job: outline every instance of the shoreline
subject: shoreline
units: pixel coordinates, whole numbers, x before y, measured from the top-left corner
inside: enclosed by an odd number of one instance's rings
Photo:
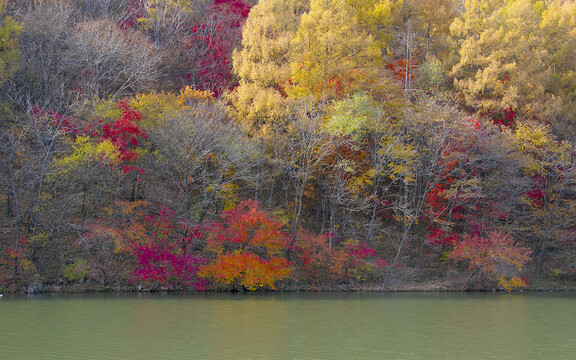
[[[163,287],[155,288],[135,285],[135,286],[124,285],[116,286],[99,286],[84,284],[56,285],[44,285],[41,290],[37,289],[30,291],[30,287],[22,287],[17,290],[4,289],[3,294],[20,294],[24,295],[43,294],[72,294],[95,293],[205,293],[297,293],[337,293],[358,292],[375,293],[379,292],[386,293],[486,293],[506,293],[505,289],[496,287],[476,288],[467,289],[450,286],[442,282],[426,282],[418,283],[399,284],[394,288],[389,285],[384,287],[380,284],[348,284],[319,286],[301,285],[280,286],[275,289],[261,289],[253,291],[248,291],[210,287],[202,291],[182,288]],[[518,289],[514,289],[508,292],[514,293],[567,292],[576,292],[576,284],[571,283],[555,284],[548,283],[537,286]]]

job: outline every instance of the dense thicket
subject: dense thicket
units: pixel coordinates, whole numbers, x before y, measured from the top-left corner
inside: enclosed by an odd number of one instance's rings
[[[0,10],[0,288],[16,289],[36,281],[50,285],[119,286],[246,289],[375,284],[391,289],[413,281],[427,281],[454,288],[551,286],[576,280],[576,152],[575,98],[576,94],[576,4],[569,0],[368,0],[259,0],[105,0],[2,0]]]

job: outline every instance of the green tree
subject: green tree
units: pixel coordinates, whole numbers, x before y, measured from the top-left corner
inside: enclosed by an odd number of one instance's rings
[[[328,131],[337,135],[350,136],[355,138],[359,138],[364,134],[374,128],[375,122],[379,115],[379,110],[375,102],[363,93],[355,93],[352,97],[341,100],[334,103],[334,114],[330,119],[327,124]]]

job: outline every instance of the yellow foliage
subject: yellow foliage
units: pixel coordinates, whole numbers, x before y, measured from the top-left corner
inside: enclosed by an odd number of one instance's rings
[[[284,124],[287,107],[287,102],[281,92],[291,75],[290,62],[293,56],[293,50],[291,44],[293,36],[298,27],[299,15],[309,6],[309,1],[298,1],[269,0],[258,2],[251,10],[243,30],[241,48],[234,51],[232,55],[234,72],[240,79],[240,85],[226,96],[232,106],[231,112],[243,127],[253,135],[260,135],[267,136],[276,128]]]
[[[347,3],[351,6],[356,9],[357,13],[358,23],[364,28],[366,28],[375,39],[376,46],[384,52],[390,39],[390,34],[382,29],[387,30],[391,28],[393,20],[392,14],[402,3],[401,1],[389,0],[347,0]]]
[[[20,66],[20,53],[18,43],[22,30],[22,26],[10,16],[4,16],[5,14],[6,0],[0,1],[0,16],[2,16],[0,23],[0,83],[1,83],[8,79]]]
[[[159,92],[153,91],[145,94],[141,93],[136,95],[129,104],[132,108],[142,113],[143,117],[141,124],[143,127],[149,130],[159,127],[163,127],[165,123],[166,114],[190,109],[191,105],[198,102],[214,101],[213,92],[193,89],[186,85],[177,95],[169,92]]]
[[[393,155],[394,160],[389,163],[388,166],[391,171],[390,178],[394,180],[402,179],[406,182],[411,183],[415,181],[414,166],[418,153],[415,147],[410,144],[399,143],[392,147],[384,146],[378,151],[384,151],[381,149],[391,150]],[[389,142],[389,139],[385,140]]]
[[[98,119],[104,122],[111,122],[121,117],[122,117],[122,110],[118,108],[117,103],[117,99],[110,98],[108,99],[99,99],[91,100],[89,108],[91,112],[90,116]]]
[[[210,91],[206,91],[193,89],[187,86],[180,90],[180,94],[177,97],[177,104],[184,110],[189,109],[188,105],[192,102],[198,101],[203,102],[214,100],[214,93]]]
[[[369,34],[358,24],[357,11],[344,0],[311,0],[310,5],[310,11],[306,14],[302,15],[297,33],[293,40],[294,57],[291,63],[292,75],[292,85],[286,88],[288,94],[294,97],[312,96],[318,100],[324,98],[332,98],[339,95],[348,81],[339,82],[344,78],[349,78],[353,80],[360,74],[367,74],[378,65],[380,54],[373,37]]]
[[[51,237],[51,233],[47,232],[38,232],[31,236],[30,235],[29,241],[32,242],[45,243],[49,241]]]
[[[529,175],[544,174],[547,167],[558,161],[562,162],[569,157],[572,151],[572,147],[569,143],[558,141],[547,125],[533,122],[517,122],[516,131],[508,133],[509,137],[521,153],[525,154],[527,160],[524,166],[524,173]]]
[[[24,270],[28,270],[32,268],[33,268],[33,264],[32,264],[31,260],[22,258],[20,261],[20,265]]]
[[[178,98],[174,94],[162,92],[156,92],[155,91],[145,94],[137,94],[130,103],[130,106],[135,110],[139,111],[143,116],[141,124],[143,127],[149,130],[158,127],[162,127],[164,124],[164,118],[167,113],[179,110],[180,106],[179,105]]]
[[[77,168],[83,167],[92,162],[112,165],[118,162],[120,154],[115,145],[109,140],[107,140],[97,143],[92,140],[87,136],[78,136],[73,146],[74,150],[72,154],[55,160],[54,165],[56,169],[54,176],[62,176],[67,174]]]
[[[271,133],[273,128],[278,127],[284,124],[288,111],[289,101],[282,96],[279,91],[273,88],[261,86],[260,84],[240,81],[240,84],[228,97],[233,106],[231,110],[235,118],[243,128],[246,131],[253,135],[267,135]]]
[[[364,189],[368,186],[373,186],[373,180],[376,174],[376,170],[372,168],[367,171],[362,174],[363,175],[353,177],[352,181],[350,182],[349,187],[352,192],[357,195],[362,194]]]
[[[547,149],[553,140],[553,136],[548,129],[546,125],[534,123],[527,123],[519,122],[517,125],[516,131],[514,135],[516,143],[521,151],[536,151],[539,149]]]
[[[505,291],[509,292],[513,289],[517,289],[522,288],[527,286],[527,284],[523,280],[516,276],[512,277],[511,279],[507,279],[505,276],[501,275],[500,277],[499,275],[499,284],[503,289],[504,287]]]
[[[292,53],[291,44],[292,38],[298,27],[299,15],[310,1],[267,0],[258,2],[251,10],[242,33],[242,48],[232,54],[234,71],[244,82],[257,83],[265,87],[272,87],[284,83],[291,75],[289,64]]]
[[[499,0],[466,1],[466,12],[452,23],[451,31],[458,44],[459,61],[452,69],[452,73],[455,77],[454,85],[462,91],[466,101],[471,106],[486,110],[509,109],[539,116],[550,99],[545,87],[551,72],[546,63],[547,53],[544,48],[545,41],[540,26],[540,19],[537,6],[530,0],[518,0],[512,1]]]
[[[139,28],[143,30],[149,30],[163,26],[175,20],[173,15],[180,15],[181,12],[189,12],[194,2],[190,0],[148,0],[144,2],[144,12],[143,16],[136,19],[139,25]]]

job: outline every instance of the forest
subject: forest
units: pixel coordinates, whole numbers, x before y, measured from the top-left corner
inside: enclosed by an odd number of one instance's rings
[[[567,0],[0,0],[0,290],[51,291],[124,290],[203,290],[232,291],[318,289],[401,289],[418,288],[452,290],[575,288],[576,267],[576,2]]]

